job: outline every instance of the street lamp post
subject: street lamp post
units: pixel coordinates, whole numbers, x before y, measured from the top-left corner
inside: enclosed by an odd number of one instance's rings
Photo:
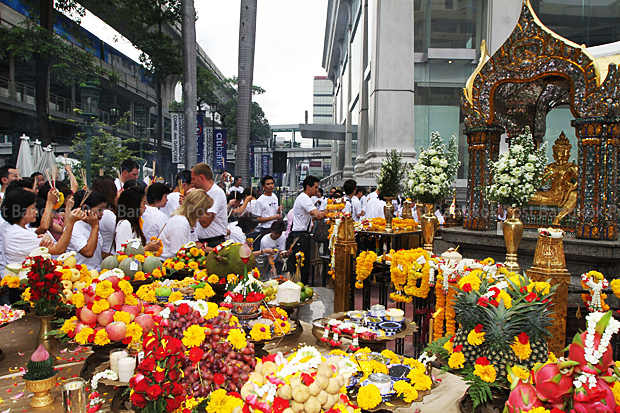
[[[213,166],[215,166],[215,148],[213,147],[214,143],[215,135],[215,115],[217,112],[218,103],[217,102],[213,102],[208,104],[212,119],[212,134],[211,141],[207,143],[207,147],[209,144],[212,148],[211,152],[212,152],[214,157],[213,162]]]
[[[92,147],[93,123],[94,119],[98,117],[98,110],[100,95],[100,91],[97,85],[95,75],[88,75],[85,84],[81,86],[81,110],[86,122],[85,129],[87,141],[86,146],[85,160],[86,166],[86,183],[89,187],[91,184],[92,152]]]
[[[143,138],[144,132],[146,128],[147,119],[147,113],[144,105],[140,103],[137,103],[135,109],[135,118],[136,124],[138,128],[140,158],[141,158],[139,167],[140,175],[140,179],[142,180],[144,179],[143,170],[144,163],[143,148]]]

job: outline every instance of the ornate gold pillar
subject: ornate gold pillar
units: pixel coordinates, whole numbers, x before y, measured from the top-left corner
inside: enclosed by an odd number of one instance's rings
[[[334,247],[335,261],[334,301],[334,312],[341,312],[350,310],[351,286],[352,258],[355,254],[357,250],[357,245],[355,239],[353,219],[349,217],[342,220],[338,226],[338,232]]]
[[[489,125],[480,127],[466,129],[465,134],[467,135],[469,158],[469,168],[466,207],[466,217],[463,222],[464,229],[473,230],[484,230],[496,228],[496,209],[490,206],[484,195],[484,189],[491,182],[490,169],[490,161],[496,161],[499,156],[499,144],[504,128],[496,125]]]
[[[576,234],[577,238],[597,240],[618,240],[618,188],[619,183],[618,174],[618,158],[620,154],[620,118],[616,117],[596,116],[598,117],[579,118],[572,121],[572,125],[575,129],[578,142],[578,166],[579,170],[577,204],[577,217]]]
[[[552,313],[553,324],[547,328],[552,335],[547,339],[549,350],[555,354],[562,354],[565,347],[568,288],[570,284],[570,273],[566,270],[566,266],[562,238],[555,238],[539,235],[535,251],[533,266],[525,272],[533,281],[542,282],[550,281],[551,286],[558,285],[556,292],[552,297]]]

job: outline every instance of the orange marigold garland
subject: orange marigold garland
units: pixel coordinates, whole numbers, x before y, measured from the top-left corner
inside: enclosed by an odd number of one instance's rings
[[[457,285],[456,280],[453,283],[451,280],[451,287],[455,288],[448,288],[448,293],[446,299],[445,321],[446,325],[446,336],[450,336],[455,334],[456,330],[456,322],[455,317],[454,304],[456,299],[457,291]]]
[[[436,305],[436,312],[434,318],[435,321],[434,326],[434,335],[433,339],[436,340],[443,337],[445,316],[446,310],[446,297],[443,292],[442,284],[439,277],[435,285]]]
[[[363,282],[372,272],[373,267],[375,262],[377,258],[377,254],[372,251],[362,251],[356,259],[356,280],[357,280],[355,284],[356,288],[363,288]]]

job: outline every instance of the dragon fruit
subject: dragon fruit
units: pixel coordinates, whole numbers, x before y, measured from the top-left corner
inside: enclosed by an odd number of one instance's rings
[[[587,388],[587,386],[583,386],[576,390],[575,391],[573,399],[573,408],[570,413],[614,413],[616,406],[616,402],[612,391],[607,382],[600,376],[597,380],[597,386],[591,389]]]
[[[559,408],[564,405],[565,399],[569,398],[573,391],[573,380],[572,375],[574,366],[579,365],[579,362],[569,360],[560,362],[544,364],[539,364],[534,367],[532,374],[532,380],[536,390],[538,398],[542,401]]]
[[[533,385],[520,379],[513,380],[512,389],[504,409],[504,413],[519,413],[530,410],[535,408],[544,406],[537,396],[536,390]]]
[[[575,372],[579,373],[586,367],[588,363],[585,359],[585,352],[584,343],[586,339],[587,331],[576,335],[569,347],[569,354],[568,358],[579,363],[579,365],[575,366]],[[614,365],[612,350],[611,345],[608,345],[598,363],[593,368],[597,370],[599,374],[603,374],[607,372],[610,367]],[[613,312],[609,311],[597,322],[595,331],[593,348],[598,349],[602,336]]]

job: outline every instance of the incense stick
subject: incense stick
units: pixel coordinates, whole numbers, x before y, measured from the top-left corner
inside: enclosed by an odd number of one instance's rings
[[[57,180],[58,176],[58,169],[55,163],[52,167],[52,185],[54,189],[55,187],[55,181]]]
[[[87,182],[86,171],[83,169],[80,170],[81,179],[82,177],[84,187],[87,188]]]
[[[86,200],[92,192],[89,188],[87,191],[86,189],[86,193],[83,198],[80,204],[80,208],[81,208]]]
[[[178,180],[177,181],[177,182],[180,192],[181,195],[184,195],[184,191],[182,187],[182,180],[180,179]]]
[[[157,238],[158,240],[161,233],[162,233],[168,222],[167,221],[157,235],[156,239]]]

